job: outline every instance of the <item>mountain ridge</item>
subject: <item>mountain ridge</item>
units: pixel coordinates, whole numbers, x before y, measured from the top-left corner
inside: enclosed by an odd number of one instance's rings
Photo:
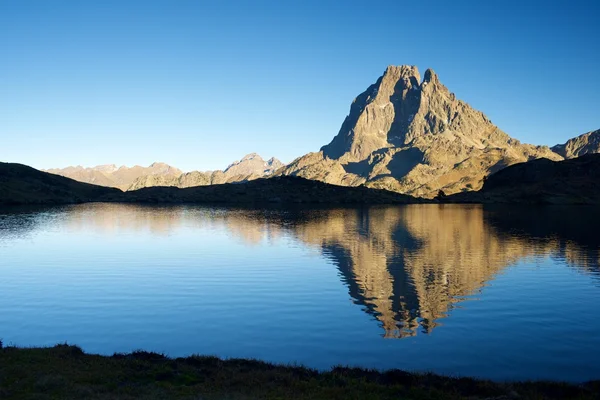
[[[600,177],[600,154],[587,154],[578,158],[556,161],[541,159],[516,164],[503,169],[490,176],[479,191],[470,191],[447,196],[441,190],[435,199],[427,199],[385,190],[378,190],[361,185],[354,187],[340,186],[293,176],[276,176],[233,183],[198,185],[194,187],[148,187],[124,192],[118,189],[79,182],[72,179],[37,170],[26,165],[0,162],[0,205],[37,204],[66,204],[88,202],[184,203],[257,204],[289,205],[298,203],[337,204],[399,204],[422,203],[497,203],[530,204],[600,204],[600,192],[597,182]]]
[[[600,153],[600,129],[588,132],[570,139],[563,144],[558,144],[552,147],[551,149],[558,154],[567,159],[575,158],[587,154]]]
[[[137,165],[130,167],[123,165],[118,167],[114,164],[106,164],[93,167],[71,166],[63,168],[46,169],[42,171],[70,178],[80,182],[89,183],[109,187],[115,187],[125,191],[154,186],[165,186],[188,187],[224,183],[247,181],[271,175],[277,169],[285,165],[274,157],[266,161],[256,153],[249,153],[240,160],[232,163],[224,170],[210,171],[197,171],[185,172],[181,170],[163,162],[153,162],[148,168]]]

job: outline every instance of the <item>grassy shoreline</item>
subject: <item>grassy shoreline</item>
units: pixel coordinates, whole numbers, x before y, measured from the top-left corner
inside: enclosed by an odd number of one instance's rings
[[[470,378],[453,378],[430,374],[414,374],[398,370],[382,371],[337,367],[325,372],[297,366],[276,365],[255,360],[237,359],[222,360],[216,357],[194,356],[182,358],[169,358],[163,355],[144,351],[108,356],[86,354],[78,346],[58,345],[53,347],[41,348],[4,347],[0,349],[0,399],[259,399],[498,399],[597,399],[600,395],[600,380],[578,385],[559,382],[518,382],[502,383]]]

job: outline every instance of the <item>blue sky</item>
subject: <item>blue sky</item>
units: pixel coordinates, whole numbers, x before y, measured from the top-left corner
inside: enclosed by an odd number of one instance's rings
[[[183,1],[120,1],[0,0],[0,159],[41,168],[111,163],[131,165],[163,161],[185,170],[222,168],[251,151],[267,157],[275,156],[286,162],[328,143],[337,132],[354,98],[376,80],[389,64],[416,64],[422,73],[432,67],[455,95],[483,112],[504,131],[525,142],[552,145],[600,126],[600,79],[597,74],[600,58],[600,1],[429,1],[425,2],[379,1]]]

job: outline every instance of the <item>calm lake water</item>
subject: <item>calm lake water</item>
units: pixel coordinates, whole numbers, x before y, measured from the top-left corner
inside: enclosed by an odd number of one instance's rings
[[[232,357],[246,357],[325,368],[338,364],[378,368],[393,368],[502,379],[556,379],[578,381],[600,378],[600,219],[598,210],[587,208],[538,208],[488,209],[480,206],[422,205],[391,207],[302,210],[252,210],[189,206],[157,207],[130,205],[93,204],[41,209],[0,209],[0,336],[5,343],[26,346],[53,345],[60,342],[76,343],[89,352],[108,354],[144,349],[179,357],[196,353]]]

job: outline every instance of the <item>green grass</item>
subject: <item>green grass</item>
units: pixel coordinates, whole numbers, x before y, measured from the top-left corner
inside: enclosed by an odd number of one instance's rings
[[[275,365],[259,361],[239,359],[224,360],[214,357],[195,356],[173,359],[160,354],[139,351],[128,354],[105,356],[86,354],[77,346],[58,345],[50,348],[34,348],[0,347],[0,399],[396,399],[562,399],[566,398],[585,399],[597,399],[600,392],[600,381],[577,385],[553,382],[498,383],[467,378],[451,378],[430,374],[414,374],[396,370],[383,372],[352,368],[336,368],[325,372],[294,366]]]

